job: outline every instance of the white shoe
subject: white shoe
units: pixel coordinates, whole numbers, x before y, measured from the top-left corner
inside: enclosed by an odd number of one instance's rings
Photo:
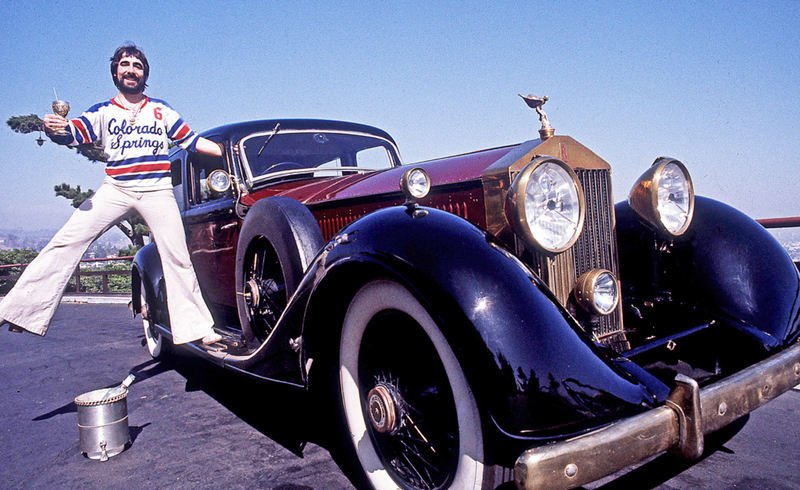
[[[24,328],[5,320],[1,320],[3,321],[0,321],[0,327],[7,325],[8,325],[8,328],[9,332],[20,333],[22,333],[26,331]]]
[[[202,341],[203,345],[209,345],[213,344],[222,340],[222,336],[214,331],[212,329],[212,332],[204,337],[203,336]]]

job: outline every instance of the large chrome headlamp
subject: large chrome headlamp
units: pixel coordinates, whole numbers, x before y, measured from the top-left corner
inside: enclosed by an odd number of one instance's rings
[[[632,189],[629,198],[629,203],[639,217],[660,231],[674,237],[682,235],[688,228],[692,220],[694,208],[694,194],[692,182],[687,170],[681,162],[671,158],[661,157],[656,160],[651,168],[640,177]]]
[[[514,231],[530,246],[546,253],[559,253],[572,246],[580,234],[583,224],[585,211],[584,196],[576,174],[567,164],[553,157],[538,157],[531,161],[515,178],[508,195],[505,208],[506,216]]]

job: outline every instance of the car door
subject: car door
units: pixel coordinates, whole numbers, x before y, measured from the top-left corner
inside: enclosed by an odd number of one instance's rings
[[[234,199],[231,190],[221,194],[215,194],[206,186],[206,181],[211,172],[220,169],[228,171],[224,158],[182,151],[174,156],[182,168],[184,204],[183,216],[189,251],[201,288],[206,299],[215,310],[236,318],[235,273],[236,247],[239,232],[240,220],[234,211]],[[217,142],[213,136],[207,138]]]

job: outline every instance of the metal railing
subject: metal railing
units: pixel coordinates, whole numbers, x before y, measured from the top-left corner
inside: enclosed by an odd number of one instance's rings
[[[755,220],[765,228],[770,229],[796,228],[800,228],[800,217],[786,217],[782,218],[768,218]],[[800,260],[794,260],[799,270],[800,268]]]
[[[81,269],[80,265],[86,263],[132,261],[133,256],[127,256],[123,257],[116,257],[96,259],[82,259],[72,276],[75,280],[75,292],[82,293],[81,277],[102,276],[102,286],[101,291],[92,291],[92,293],[101,294],[111,294],[109,291],[109,276],[129,276],[131,273],[130,267],[122,270],[93,270]],[[30,264],[24,263],[18,264],[0,265],[0,281],[16,281],[20,276],[22,271],[18,274],[4,274],[5,270],[16,268],[21,268],[22,270]]]
[[[102,290],[99,294],[109,294],[109,285],[108,276],[122,276],[131,274],[130,268],[123,270],[81,270],[80,264],[73,274],[75,281],[75,292],[81,292],[81,277],[102,276]],[[787,217],[783,218],[769,218],[755,220],[767,229],[788,228],[800,228],[800,217]],[[22,274],[4,274],[5,270],[11,269],[16,267],[24,269],[29,263],[18,264],[0,265],[0,281],[16,280]],[[125,261],[132,261],[133,256],[127,256],[123,257],[119,257],[96,259],[87,259],[81,260],[81,264],[87,263]],[[800,261],[795,261],[799,269],[800,267]]]
[[[773,218],[761,219],[755,220],[760,224],[766,228],[787,228],[800,227],[800,217],[787,217],[785,218]]]

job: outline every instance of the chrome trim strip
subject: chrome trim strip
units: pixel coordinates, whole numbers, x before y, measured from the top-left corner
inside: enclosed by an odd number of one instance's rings
[[[692,460],[702,456],[703,435],[717,430],[760,407],[800,383],[800,343],[796,343],[788,349],[699,391],[692,387],[694,381],[684,376],[670,394],[667,404],[617,422],[588,434],[571,439],[530,449],[520,454],[515,466],[515,484],[522,490],[569,489],[592,482],[665,451],[670,450]]]

